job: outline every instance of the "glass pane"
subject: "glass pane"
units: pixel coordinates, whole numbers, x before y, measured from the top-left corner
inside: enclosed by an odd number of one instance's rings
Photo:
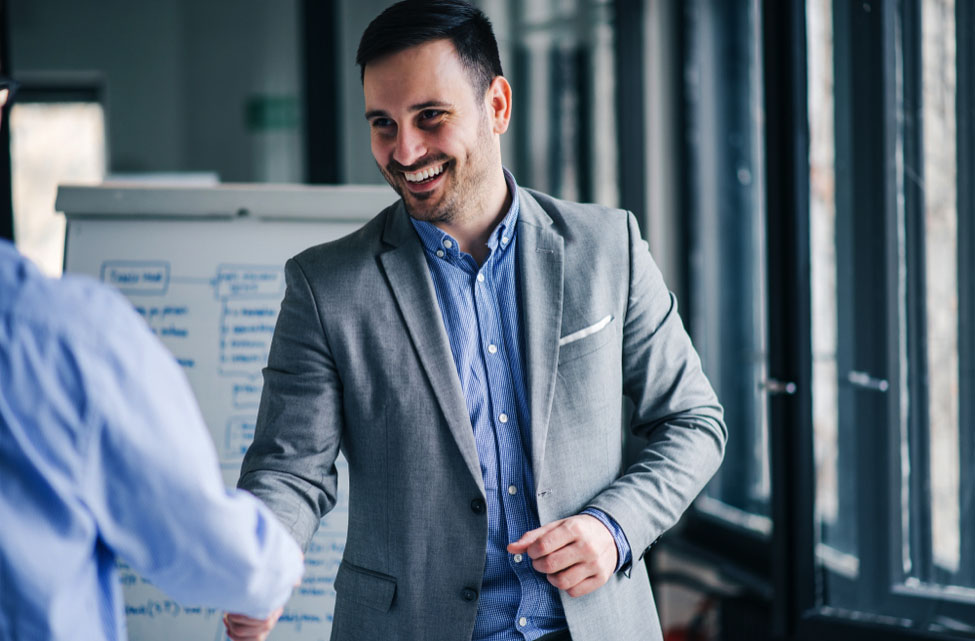
[[[763,386],[767,368],[765,313],[766,294],[762,76],[758,4],[750,0],[699,0],[685,4],[687,52],[686,81],[689,167],[687,197],[690,218],[689,326],[705,369],[724,406],[730,436],[723,465],[699,501],[697,507],[767,536],[771,532],[767,404]]]
[[[16,244],[22,253],[33,260],[47,274],[56,276],[62,273],[65,231],[65,218],[54,210],[57,186],[63,183],[84,184],[101,182],[105,172],[106,140],[102,105],[95,103],[15,103],[11,111],[10,125],[14,229]]]
[[[500,3],[495,0],[483,5],[496,25],[501,48],[511,45],[513,51],[505,70],[512,83],[517,115],[512,122],[511,138],[503,144],[504,163],[513,170],[520,184],[542,190],[562,198],[616,206],[619,201],[616,134],[614,33],[612,23],[612,4],[607,0],[561,0],[557,2]]]
[[[960,475],[959,446],[958,255],[956,83],[955,0],[927,0],[922,3],[922,34],[924,209],[927,352],[927,415],[930,437],[930,502],[928,512],[931,523],[931,556],[935,567],[952,576],[960,570]]]
[[[810,258],[812,301],[813,409],[816,484],[815,491],[815,515],[819,536],[816,553],[818,562],[834,573],[853,579],[858,575],[858,559],[856,555],[856,505],[855,480],[851,463],[855,455],[855,441],[848,425],[840,425],[839,415],[840,390],[838,371],[838,302],[836,204],[833,39],[833,20],[831,0],[810,0],[806,6],[808,60],[808,113],[810,137]]]

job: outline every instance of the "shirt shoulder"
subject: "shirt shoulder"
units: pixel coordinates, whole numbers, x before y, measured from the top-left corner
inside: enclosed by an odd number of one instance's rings
[[[103,348],[111,337],[143,330],[141,319],[129,301],[117,291],[89,277],[75,274],[66,274],[59,279],[45,276],[26,258],[8,248],[0,248],[0,316],[8,325],[15,325],[48,335],[95,348]]]

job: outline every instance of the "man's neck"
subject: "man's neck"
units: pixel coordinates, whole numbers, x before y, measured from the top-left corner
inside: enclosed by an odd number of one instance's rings
[[[489,252],[487,242],[492,232],[504,218],[510,208],[512,198],[503,171],[499,171],[489,190],[485,190],[486,197],[472,207],[472,215],[446,223],[435,223],[436,226],[457,240],[460,250],[471,255],[480,266],[487,259]]]

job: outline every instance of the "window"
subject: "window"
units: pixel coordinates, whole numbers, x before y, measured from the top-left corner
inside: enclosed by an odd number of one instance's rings
[[[519,183],[567,199],[615,206],[620,202],[617,175],[614,63],[614,34],[612,22],[612,3],[607,0],[573,0],[557,2],[505,3],[494,0],[480,3],[495,25],[507,76],[512,83],[516,107],[511,125],[513,149],[505,149],[505,162],[510,164]]]
[[[97,89],[73,86],[69,87],[25,83],[19,91],[10,113],[10,136],[14,222],[14,237],[19,250],[33,261],[48,275],[60,275],[63,267],[65,220],[55,209],[57,186],[64,183],[99,183],[104,178],[106,163],[106,138],[104,110],[99,99]]]
[[[809,611],[835,620],[868,621],[891,630],[910,629],[948,635],[975,635],[975,441],[972,318],[975,290],[971,235],[975,220],[972,198],[973,108],[975,13],[972,3],[953,0],[838,2],[812,0],[806,4],[810,149],[809,251],[812,292],[812,439],[815,452],[813,598]]]
[[[678,534],[734,563],[730,578],[749,568],[776,587],[770,603],[775,638],[856,640],[961,639],[975,636],[975,3],[959,0],[788,0],[760,3],[693,0],[684,4],[686,236],[689,248],[687,320],[706,369],[726,407],[730,438],[725,464]],[[742,179],[741,166],[753,169],[754,186]],[[767,542],[756,558],[754,540]]]
[[[759,5],[755,0],[694,0],[685,4],[685,142],[687,157],[685,195],[689,251],[687,316],[691,335],[707,373],[724,406],[729,438],[724,464],[695,505],[700,512],[765,540],[771,533],[770,475],[768,448],[769,425],[767,408],[766,299],[764,160],[761,25]]]

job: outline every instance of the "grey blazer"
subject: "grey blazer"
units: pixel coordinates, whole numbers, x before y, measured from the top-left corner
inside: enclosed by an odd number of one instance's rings
[[[400,201],[345,238],[306,250],[286,264],[287,288],[271,346],[255,438],[245,457],[239,486],[263,499],[304,546],[336,498],[335,460],[340,448],[350,464],[350,507],[347,542],[337,577],[332,639],[360,641],[430,640],[465,641],[471,638],[485,560],[487,527],[483,485],[473,433],[421,244]],[[522,188],[517,242],[520,305],[530,400],[531,452],[539,517],[544,524],[594,505],[619,523],[634,553],[632,566],[586,597],[561,596],[573,641],[642,641],[662,638],[643,558],[645,550],[677,520],[719,466],[727,437],[722,411],[677,313],[675,298],[669,293],[632,216],[623,211],[566,202]],[[649,440],[635,463],[624,468],[621,424],[623,396],[634,402],[631,431]]]

